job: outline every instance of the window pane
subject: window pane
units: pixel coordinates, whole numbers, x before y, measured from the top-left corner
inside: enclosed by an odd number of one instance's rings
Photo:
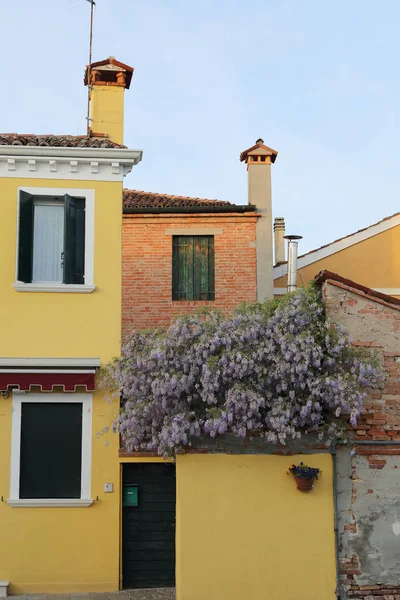
[[[56,205],[39,204],[34,206],[34,231],[33,254],[33,282],[63,282],[62,256],[64,243],[64,204]]]
[[[65,498],[81,498],[82,431],[82,403],[22,403],[21,440],[20,473],[20,498],[50,498],[54,499]]]

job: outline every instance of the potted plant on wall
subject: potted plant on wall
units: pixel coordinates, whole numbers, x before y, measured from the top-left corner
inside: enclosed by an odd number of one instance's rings
[[[296,483],[298,489],[302,491],[308,491],[312,489],[314,485],[314,481],[319,479],[318,478],[323,472],[318,468],[314,468],[307,465],[301,462],[297,465],[294,464],[289,467],[288,474],[292,474],[294,476]]]

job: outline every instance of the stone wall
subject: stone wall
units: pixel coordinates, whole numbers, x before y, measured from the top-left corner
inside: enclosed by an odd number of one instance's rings
[[[385,380],[381,387],[370,394],[365,411],[354,431],[354,444],[338,449],[337,458],[338,479],[337,484],[339,519],[339,540],[340,590],[341,598],[360,598],[392,600],[400,600],[400,390],[400,312],[399,308],[382,299],[373,299],[344,285],[328,283],[323,284],[323,292],[329,316],[342,324],[348,331],[354,344],[375,348],[381,355],[385,370]],[[385,442],[385,446],[367,442]]]

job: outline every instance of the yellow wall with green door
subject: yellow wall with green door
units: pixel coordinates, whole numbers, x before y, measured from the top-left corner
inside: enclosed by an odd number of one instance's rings
[[[332,475],[332,457],[326,453],[307,456],[307,464],[323,469],[323,474],[311,492],[298,492],[293,476],[285,474],[289,465],[304,460],[304,456],[298,456],[189,454],[177,456],[177,600],[304,600],[335,600],[335,563],[334,518]]]

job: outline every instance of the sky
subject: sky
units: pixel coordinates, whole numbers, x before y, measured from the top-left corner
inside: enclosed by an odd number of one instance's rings
[[[247,173],[238,156],[260,137],[280,154],[272,168],[274,216],[285,217],[288,233],[302,235],[300,254],[374,223],[400,210],[399,134],[400,130],[399,26],[400,1],[340,0],[261,0],[254,2],[231,0],[97,0],[94,22],[93,61],[101,60],[111,55],[135,68],[131,89],[125,95],[125,145],[143,151],[143,160],[126,179],[124,186],[140,190],[225,200],[238,204],[247,204]],[[85,120],[87,92],[83,84],[84,68],[88,61],[89,18],[90,4],[85,0],[1,0],[0,7],[2,30],[0,45],[2,52],[0,107],[0,131],[24,133],[85,134]]]

